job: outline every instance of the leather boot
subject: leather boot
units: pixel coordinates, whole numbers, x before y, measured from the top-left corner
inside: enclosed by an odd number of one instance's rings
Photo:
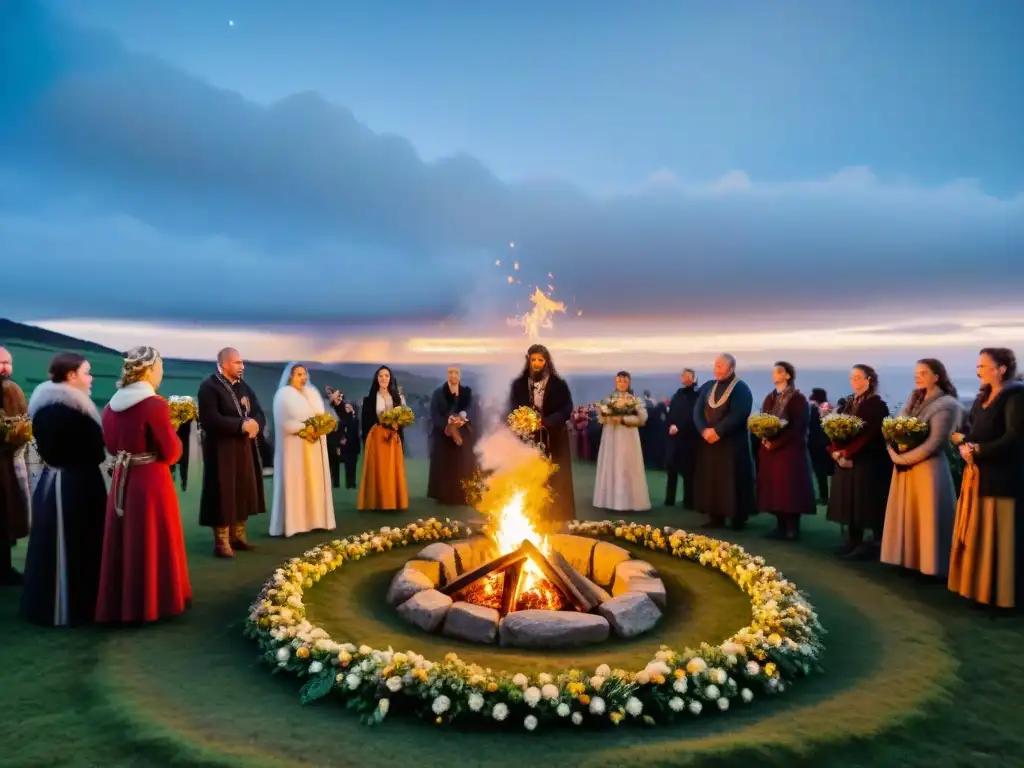
[[[214,553],[216,557],[225,558],[232,558],[235,556],[231,545],[228,526],[214,528],[215,538],[215,546]]]
[[[230,544],[234,551],[251,551],[255,550],[255,546],[247,542],[247,527],[246,523],[237,523],[232,526]]]

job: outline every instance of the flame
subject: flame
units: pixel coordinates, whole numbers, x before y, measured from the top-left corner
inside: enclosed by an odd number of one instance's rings
[[[510,452],[499,458],[500,468],[489,477],[476,506],[486,519],[483,532],[495,542],[499,554],[506,554],[519,548],[524,541],[529,541],[547,556],[551,553],[548,538],[538,526],[537,515],[549,505],[551,499],[548,482],[555,466],[537,450],[531,450],[514,455]],[[527,560],[522,573],[520,596],[530,592],[534,603],[551,608],[558,607],[558,596],[547,582],[542,570],[532,560]],[[485,592],[492,597],[499,589],[499,578],[486,581]],[[490,442],[497,450],[504,442],[500,440]],[[488,462],[485,454],[481,463],[486,467]],[[514,438],[514,443],[523,446],[520,441]]]
[[[534,339],[539,338],[541,329],[553,329],[552,315],[556,313],[563,313],[567,310],[565,303],[553,299],[547,295],[538,287],[530,297],[533,309],[521,316],[509,319],[509,325],[522,327],[529,338]]]

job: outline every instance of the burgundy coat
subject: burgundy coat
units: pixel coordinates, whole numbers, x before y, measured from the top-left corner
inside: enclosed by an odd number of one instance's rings
[[[788,422],[786,426],[768,445],[760,445],[757,479],[757,499],[759,511],[775,514],[815,514],[816,508],[808,446],[809,404],[804,395],[798,391],[792,394],[781,417]],[[762,408],[763,413],[772,413],[778,393],[774,391],[765,396]]]

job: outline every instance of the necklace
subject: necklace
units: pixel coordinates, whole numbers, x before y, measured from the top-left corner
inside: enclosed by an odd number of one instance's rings
[[[716,382],[709,393],[708,402],[712,409],[716,409],[727,402],[739,380],[735,377],[725,390],[721,397],[716,397],[718,388],[721,382]]]

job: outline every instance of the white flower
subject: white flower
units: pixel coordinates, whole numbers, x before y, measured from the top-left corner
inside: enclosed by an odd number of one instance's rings
[[[451,703],[450,699],[444,695],[440,695],[435,698],[432,704],[432,709],[436,715],[440,715],[447,711],[450,707]]]
[[[387,679],[386,686],[390,692],[397,693],[403,686],[403,682],[401,677],[397,676],[392,676]]]
[[[668,703],[670,708],[675,712],[680,712],[684,708],[685,704],[684,700],[677,696],[671,698]]]
[[[659,674],[663,676],[668,676],[671,672],[667,664],[660,660],[655,660],[648,663],[644,670],[648,676],[652,676],[656,674]]]
[[[500,702],[495,704],[492,710],[492,717],[498,721],[504,721],[509,713],[507,705]]]
[[[310,674],[319,674],[323,669],[323,663],[319,661],[312,661],[309,666],[308,670]]]
[[[360,686],[362,679],[359,675],[354,673],[351,673],[346,676],[345,681],[346,684],[350,690],[354,690]]]
[[[601,664],[596,668],[595,674],[599,677],[606,678],[610,676],[611,672],[609,665],[605,664]]]
[[[556,685],[549,683],[543,686],[541,690],[541,694],[545,699],[552,700],[557,699],[559,695],[559,690]]]
[[[629,697],[625,706],[626,712],[633,717],[637,717],[642,713],[643,707],[643,703],[637,697]]]
[[[386,715],[388,713],[390,705],[390,700],[386,698],[383,698],[378,701],[378,709],[382,715]]]
[[[755,661],[749,661],[746,665],[746,674],[751,677],[759,675],[760,670],[760,665]]]
[[[556,711],[559,717],[564,717],[569,716],[571,710],[568,704],[563,702],[557,706]]]
[[[470,694],[467,700],[467,704],[470,710],[476,712],[480,711],[483,707],[484,703],[484,697],[479,693],[473,692],[475,693]]]
[[[740,695],[744,703],[749,703],[754,697],[753,693],[749,688],[744,688],[740,691]]]
[[[702,703],[698,700],[694,699],[689,702],[688,707],[689,711],[694,715],[699,715],[702,710]]]
[[[595,696],[590,700],[589,711],[595,715],[602,715],[605,711],[605,702],[601,697]]]
[[[578,725],[582,724],[583,720],[583,716],[581,712],[576,711],[572,713],[571,720],[574,725]]]
[[[724,685],[727,679],[728,679],[725,671],[719,668],[713,668],[709,674],[709,678],[715,683],[719,685]]]
[[[673,683],[673,690],[677,693],[682,694],[687,691],[688,686],[686,678],[677,678]]]
[[[595,690],[600,690],[605,681],[606,678],[602,676],[592,676],[589,681],[591,687]]]
[[[513,684],[522,689],[525,689],[527,686],[529,681],[526,675],[521,673],[519,673],[514,676],[512,680]]]
[[[537,727],[538,721],[536,717],[532,715],[528,715],[524,720],[524,726],[527,730],[532,731]]]
[[[715,685],[709,685],[704,689],[705,697],[711,700],[716,699],[720,697],[720,689]]]
[[[717,702],[718,708],[722,711],[726,711],[729,707],[729,699],[723,697],[718,699],[717,698]]]
[[[535,707],[539,702],[541,698],[541,690],[534,686],[530,686],[524,693],[524,700],[528,706]]]
[[[276,654],[276,659],[280,662],[287,662],[291,655],[291,650],[289,646],[284,646],[279,648]]]

